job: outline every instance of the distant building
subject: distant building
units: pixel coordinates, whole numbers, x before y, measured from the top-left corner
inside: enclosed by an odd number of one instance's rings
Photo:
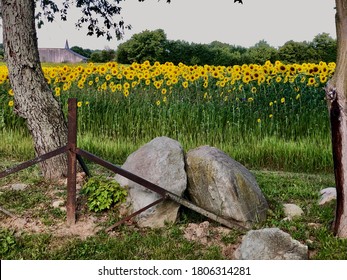
[[[63,63],[73,63],[86,62],[88,58],[81,55],[71,50],[69,47],[68,41],[66,39],[65,48],[39,48],[40,61],[42,62]]]

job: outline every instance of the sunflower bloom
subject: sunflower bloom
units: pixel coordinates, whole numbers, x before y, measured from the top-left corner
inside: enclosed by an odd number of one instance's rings
[[[327,81],[327,76],[323,74],[321,74],[320,77],[320,82],[322,83],[326,83]]]
[[[101,86],[102,91],[103,90],[106,90],[107,88],[107,84],[105,81]]]
[[[123,91],[123,95],[126,97],[128,97],[130,93],[129,90],[125,89]]]
[[[127,89],[126,90],[130,88],[130,84],[127,82],[125,82],[123,86],[125,88],[123,89]]]
[[[56,87],[55,90],[55,96],[60,96],[61,92],[61,91],[60,87]]]
[[[315,78],[311,77],[311,79],[310,77],[307,83],[308,86],[313,86],[314,85],[316,81],[315,82]]]

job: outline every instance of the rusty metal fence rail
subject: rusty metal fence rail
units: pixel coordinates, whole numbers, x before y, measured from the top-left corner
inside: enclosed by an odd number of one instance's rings
[[[76,223],[76,183],[77,161],[80,163],[85,172],[89,175],[89,170],[81,158],[85,158],[130,180],[135,182],[144,187],[160,195],[160,199],[155,201],[118,222],[105,230],[109,231],[121,224],[153,206],[167,199],[171,200],[205,216],[210,219],[230,228],[236,228],[240,230],[244,230],[246,229],[242,224],[237,221],[229,219],[225,219],[213,213],[195,205],[189,201],[165,189],[119,167],[109,162],[104,160],[89,152],[77,147],[77,98],[70,98],[68,101],[68,143],[64,146],[40,156],[0,172],[0,178],[7,176],[25,169],[43,161],[64,153],[67,153],[67,200],[66,204],[67,214],[67,224],[72,225]]]

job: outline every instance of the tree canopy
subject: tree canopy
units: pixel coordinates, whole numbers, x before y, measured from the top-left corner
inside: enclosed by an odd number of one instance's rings
[[[263,64],[268,60],[273,62],[279,60],[285,63],[292,63],[317,62],[322,61],[331,62],[336,61],[336,53],[337,51],[336,40],[332,39],[327,33],[322,33],[315,36],[311,42],[306,41],[302,42],[289,41],[279,48],[271,47],[265,40],[261,40],[253,46],[248,48],[215,41],[209,44],[189,43],[185,41],[177,40],[168,40],[165,33],[161,28],[153,31],[146,30],[140,33],[134,35],[128,40],[118,46],[117,51],[116,60],[120,63],[128,64],[134,62],[142,63],[146,60],[152,62],[157,61],[163,63],[168,61],[177,64],[180,62],[190,65],[195,64],[202,65],[206,64],[215,65],[221,65],[225,66],[239,64],[239,65],[252,63]]]
[[[76,24],[77,29],[83,26],[86,26],[88,30],[87,35],[96,35],[97,37],[104,36],[109,40],[113,37],[112,29],[117,39],[122,38],[126,29],[131,29],[131,25],[125,23],[123,19],[115,20],[121,13],[122,9],[120,5],[123,0],[62,0],[62,4],[57,4],[57,1],[51,0],[36,0],[36,9],[39,5],[40,8],[35,15],[37,22],[37,26],[41,27],[44,23],[45,18],[50,22],[52,22],[58,14],[61,20],[67,20],[70,7],[73,6],[77,7],[82,12]],[[168,0],[166,2],[170,4],[171,0]],[[144,0],[137,0],[140,2],[144,2]]]

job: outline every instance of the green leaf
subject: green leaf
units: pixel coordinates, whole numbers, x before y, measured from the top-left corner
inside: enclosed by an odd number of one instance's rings
[[[87,195],[88,207],[90,211],[99,212],[111,208],[111,206],[116,206],[120,204],[126,200],[127,191],[118,184],[115,180],[107,178],[103,176],[97,176],[89,179],[87,183],[83,186],[82,191],[83,194]]]

